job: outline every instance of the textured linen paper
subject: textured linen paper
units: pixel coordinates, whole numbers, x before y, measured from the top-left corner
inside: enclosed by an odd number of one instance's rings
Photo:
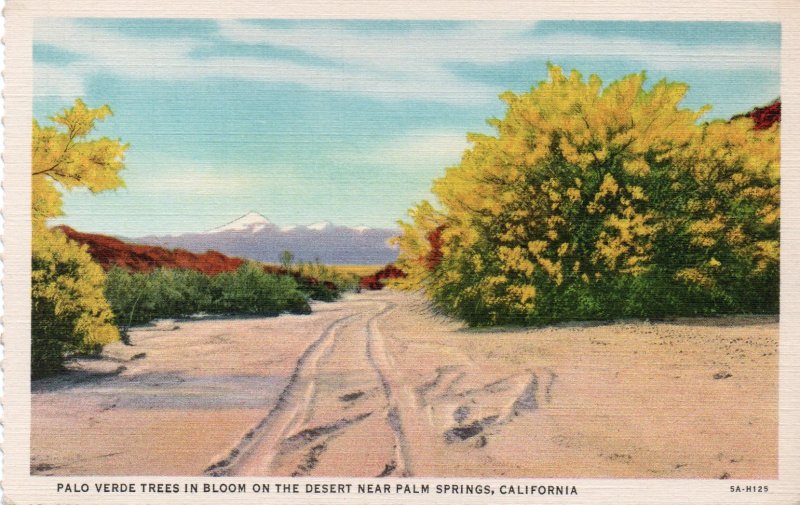
[[[15,503],[798,503],[796,240],[797,14],[791,1],[681,3],[661,6],[640,2],[370,2],[322,3],[49,1],[10,0],[6,7],[4,202],[4,500]]]

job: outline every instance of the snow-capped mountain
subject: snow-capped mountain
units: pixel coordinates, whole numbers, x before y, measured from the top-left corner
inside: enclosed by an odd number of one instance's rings
[[[231,222],[208,231],[207,233],[217,233],[229,231],[243,231],[258,232],[269,226],[273,226],[273,224],[266,218],[260,214],[251,211],[243,216]]]
[[[328,221],[323,221],[311,224],[279,227],[257,212],[250,212],[235,220],[205,232],[165,236],[149,236],[133,239],[133,242],[170,248],[180,248],[198,253],[214,250],[227,254],[267,262],[278,262],[282,252],[287,250],[293,253],[296,261],[318,261],[328,264],[385,264],[396,261],[398,250],[387,242],[400,232],[394,229],[338,226]]]
[[[333,227],[333,224],[327,221],[321,221],[323,222],[319,222],[311,224],[306,226],[307,229],[317,231],[323,231],[329,229]]]

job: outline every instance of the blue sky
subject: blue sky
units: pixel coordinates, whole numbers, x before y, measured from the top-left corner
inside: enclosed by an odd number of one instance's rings
[[[650,84],[664,77],[690,84],[685,107],[713,106],[707,118],[727,117],[771,101],[780,95],[780,25],[762,23],[556,22],[356,21],[93,19],[39,19],[34,28],[34,116],[41,121],[81,97],[91,106],[110,105],[114,113],[97,131],[130,144],[123,173],[127,188],[96,195],[78,189],[65,196],[65,217],[59,220],[81,230],[127,236],[201,231],[221,225],[249,211],[257,211],[279,225],[305,224],[325,220],[344,225],[391,226],[417,201],[430,197],[430,182],[461,157],[468,132],[490,132],[485,119],[504,115],[504,108],[497,96],[508,89],[521,93],[545,78],[547,61],[610,81],[646,69]]]

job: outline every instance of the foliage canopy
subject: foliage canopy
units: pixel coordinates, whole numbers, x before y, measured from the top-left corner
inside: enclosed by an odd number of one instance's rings
[[[107,106],[90,110],[79,98],[72,107],[51,118],[53,126],[42,126],[33,121],[32,144],[32,372],[34,377],[51,374],[59,370],[66,354],[97,350],[104,344],[120,339],[113,321],[113,314],[103,292],[105,275],[100,266],[94,263],[85,248],[71,241],[61,231],[47,229],[47,219],[61,214],[61,196],[56,185],[68,189],[84,187],[97,192],[121,186],[123,182],[118,173],[124,167],[123,158],[127,146],[118,141],[106,138],[87,139],[97,122],[112,114]]]
[[[540,324],[556,320],[777,311],[779,247],[779,125],[755,132],[751,118],[699,123],[705,109],[696,112],[679,106],[688,86],[663,80],[645,89],[645,73],[629,75],[604,87],[597,75],[585,80],[576,70],[565,76],[559,66],[549,66],[549,79],[521,95],[508,92],[501,96],[508,106],[505,118],[489,120],[497,135],[468,135],[473,147],[432,186],[442,210],[424,201],[411,210],[412,223],[402,223],[400,266],[409,273],[405,285],[424,288],[439,308],[475,324]]]
[[[54,125],[42,126],[34,119],[33,124],[32,153],[32,174],[33,196],[32,207],[34,223],[43,224],[45,219],[62,215],[60,194],[54,183],[69,190],[78,187],[85,187],[94,193],[124,186],[124,182],[118,173],[124,168],[124,154],[128,146],[117,140],[107,138],[91,139],[86,138],[94,130],[96,121],[101,121],[113,113],[107,105],[94,109],[89,109],[82,100],[76,99],[73,106],[50,118]]]

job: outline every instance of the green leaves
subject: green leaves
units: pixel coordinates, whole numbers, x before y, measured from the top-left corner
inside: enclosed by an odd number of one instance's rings
[[[235,271],[222,273],[212,277],[193,270],[159,269],[149,272],[134,273],[116,267],[109,271],[105,287],[105,293],[113,309],[118,325],[125,329],[133,325],[141,324],[159,318],[187,317],[198,313],[231,315],[236,314],[272,316],[285,312],[298,313],[309,313],[310,309],[306,296],[292,276],[266,273],[261,265],[248,262]]]

